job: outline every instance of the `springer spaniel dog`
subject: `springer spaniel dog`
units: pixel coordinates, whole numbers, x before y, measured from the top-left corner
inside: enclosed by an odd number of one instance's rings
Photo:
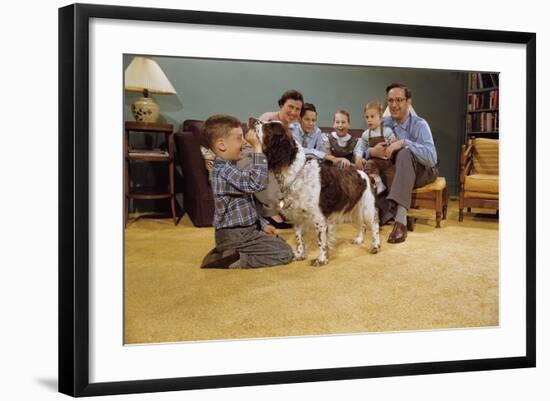
[[[328,245],[333,243],[335,224],[343,217],[347,215],[355,216],[360,225],[359,235],[351,242],[358,245],[364,242],[366,227],[370,226],[372,239],[370,253],[377,253],[380,249],[379,224],[374,192],[368,177],[364,172],[351,167],[345,169],[321,164],[316,160],[307,160],[302,146],[295,141],[290,131],[277,121],[264,123],[251,118],[249,125],[255,127],[270,169],[274,174],[280,186],[282,195],[281,214],[288,220],[294,224],[296,241],[295,260],[304,260],[306,256],[306,248],[303,238],[304,230],[313,224],[317,233],[319,252],[318,257],[310,263],[315,267],[328,264]]]

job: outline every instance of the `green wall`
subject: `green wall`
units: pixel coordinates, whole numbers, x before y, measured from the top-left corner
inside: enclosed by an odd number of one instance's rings
[[[400,82],[408,85],[413,90],[413,105],[419,115],[427,120],[431,127],[438,152],[440,163],[440,174],[446,177],[451,195],[458,194],[458,169],[460,146],[463,140],[464,120],[464,91],[466,74],[461,72],[415,69],[320,65],[315,64],[281,63],[158,57],[159,64],[177,91],[177,96],[153,96],[161,108],[161,120],[173,124],[178,130],[185,119],[205,119],[210,115],[218,113],[231,114],[245,121],[251,116],[258,116],[264,112],[278,110],[277,101],[284,90],[292,88],[297,89],[304,95],[306,102],[314,103],[318,110],[320,126],[332,126],[332,112],[341,108],[351,112],[351,124],[353,128],[365,128],[362,112],[363,105],[368,101],[377,99],[383,101],[385,97],[385,87],[392,82]],[[130,106],[138,95],[125,92],[124,118],[133,121]],[[133,56],[124,56],[124,69],[129,63]]]

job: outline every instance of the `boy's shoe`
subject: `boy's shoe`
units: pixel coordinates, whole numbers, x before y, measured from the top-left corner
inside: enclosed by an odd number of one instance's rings
[[[201,265],[201,268],[229,268],[231,264],[237,261],[240,257],[238,252],[230,249],[225,251],[219,252],[214,247],[204,258]]]
[[[294,225],[284,222],[278,222],[273,219],[270,217],[265,217],[266,220],[277,229],[286,229],[294,227],[292,226]]]

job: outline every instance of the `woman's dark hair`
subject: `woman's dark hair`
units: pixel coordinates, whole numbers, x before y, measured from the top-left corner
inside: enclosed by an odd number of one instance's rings
[[[311,111],[316,113],[317,114],[316,108],[315,108],[314,104],[310,103],[304,103],[300,113],[300,117],[303,117],[307,111]]]
[[[296,90],[292,89],[284,92],[280,99],[279,98],[278,103],[279,107],[281,107],[285,104],[287,100],[291,99],[292,100],[300,101],[304,104],[304,99],[302,94]]]
[[[406,85],[399,83],[393,83],[387,87],[386,90],[386,94],[389,93],[390,90],[396,88],[400,88],[404,90],[406,99],[408,99],[412,98],[412,92]]]

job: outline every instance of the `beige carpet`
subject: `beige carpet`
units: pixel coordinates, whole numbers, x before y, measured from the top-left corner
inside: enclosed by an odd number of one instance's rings
[[[288,336],[492,326],[499,325],[499,301],[498,222],[496,218],[475,214],[467,214],[463,223],[457,223],[457,202],[450,202],[448,218],[439,230],[434,227],[435,212],[428,210],[415,210],[410,213],[420,218],[415,229],[404,244],[393,245],[385,242],[392,226],[385,226],[381,232],[383,249],[375,256],[367,252],[367,243],[359,247],[348,243],[357,231],[351,224],[339,225],[337,247],[331,252],[329,265],[316,268],[309,266],[309,261],[317,254],[314,242],[310,240],[308,260],[279,267],[246,270],[200,269],[198,264],[213,245],[213,230],[209,228],[194,228],[186,216],[176,227],[170,219],[141,218],[129,223],[125,233],[125,340],[126,344]],[[281,230],[280,234],[294,246],[292,230]]]

